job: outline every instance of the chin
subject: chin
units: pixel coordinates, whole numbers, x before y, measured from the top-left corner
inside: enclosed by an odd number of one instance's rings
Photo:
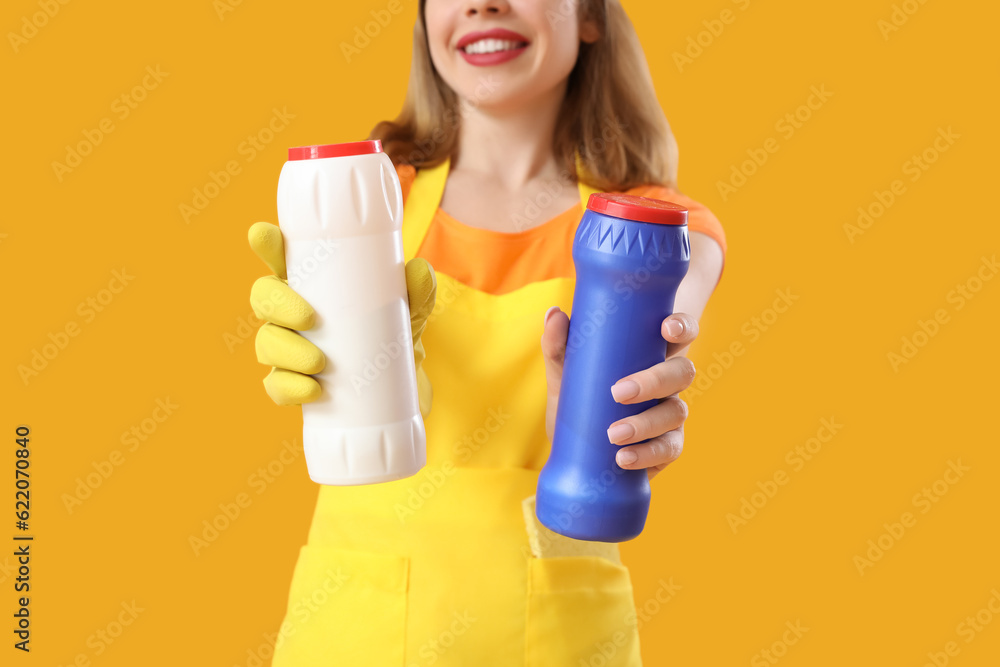
[[[482,109],[490,109],[501,110],[523,105],[529,100],[534,99],[538,94],[538,86],[527,80],[525,76],[510,75],[493,72],[485,72],[474,77],[464,77],[461,87],[453,88],[465,104]]]

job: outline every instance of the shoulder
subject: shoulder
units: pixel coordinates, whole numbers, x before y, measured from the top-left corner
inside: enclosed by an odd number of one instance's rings
[[[705,234],[717,241],[725,254],[726,248],[726,241],[725,234],[722,224],[711,210],[703,204],[671,187],[653,184],[635,187],[628,190],[625,194],[648,197],[678,204],[688,209],[688,230]]]
[[[403,201],[406,201],[409,191],[416,174],[416,169],[412,165],[406,164],[399,164],[395,166],[401,188]]]
[[[689,211],[689,223],[703,219],[717,219],[713,212],[701,203],[673,188],[660,185],[644,185],[627,190],[626,194],[648,197],[678,204],[686,207]]]

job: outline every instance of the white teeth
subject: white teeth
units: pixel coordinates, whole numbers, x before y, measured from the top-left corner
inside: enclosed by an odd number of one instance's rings
[[[482,39],[465,46],[463,50],[467,53],[472,54],[477,54],[492,53],[501,51],[512,50],[519,47],[524,43],[520,42],[494,39]]]

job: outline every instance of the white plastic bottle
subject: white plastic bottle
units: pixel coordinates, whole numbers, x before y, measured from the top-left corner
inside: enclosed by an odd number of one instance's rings
[[[284,238],[289,285],[317,311],[315,327],[301,333],[326,355],[326,367],[315,376],[324,391],[316,402],[303,404],[303,447],[310,479],[324,485],[353,485],[392,481],[413,475],[426,464],[425,432],[418,401],[401,234],[403,208],[401,188],[393,165],[377,140],[290,148],[279,178],[277,202],[279,225]]]

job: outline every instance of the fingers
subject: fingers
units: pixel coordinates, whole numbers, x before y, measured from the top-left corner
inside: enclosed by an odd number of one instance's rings
[[[306,330],[312,328],[315,323],[315,311],[305,300],[280,279],[275,276],[266,276],[258,279],[252,287],[250,302],[253,310],[257,317],[284,327],[297,330]]]
[[[258,361],[263,364],[293,371],[307,375],[313,375],[323,370],[326,364],[325,355],[312,343],[296,332],[270,323],[265,323],[257,331],[255,345]]]
[[[417,369],[421,369],[422,363],[425,358],[425,349],[421,337],[426,325],[427,320],[433,310],[436,297],[436,277],[433,269],[427,260],[420,258],[415,258],[406,263],[405,270],[409,310],[414,353],[414,359]]]
[[[425,369],[418,367],[417,374],[417,381],[418,401],[421,414],[425,420],[428,418],[433,399],[433,389]]]
[[[557,307],[552,307],[546,313],[543,325],[543,332],[541,344],[545,366],[547,387],[550,395],[558,394],[561,383],[569,325],[569,317]]]
[[[656,437],[682,426],[688,415],[688,407],[686,403],[676,396],[672,396],[640,413],[614,422],[608,429],[608,435],[610,443],[624,445]]]
[[[668,397],[686,389],[694,379],[696,371],[693,363],[687,357],[677,356],[621,379],[611,387],[612,397],[621,404],[629,404]]]
[[[267,222],[257,222],[249,228],[248,239],[252,249],[265,263],[278,278],[287,279],[283,239],[279,227]]]
[[[668,343],[665,358],[670,358],[679,354],[695,340],[699,332],[698,320],[692,316],[682,313],[675,313],[665,318],[661,325],[661,335]]]
[[[676,460],[681,454],[683,450],[683,427],[663,434],[644,443],[621,448],[616,454],[616,462],[622,469],[651,469],[650,477],[667,465]]]
[[[312,402],[318,399],[322,393],[319,383],[312,377],[291,371],[273,367],[271,371],[263,380],[266,392],[277,405],[297,405]]]
[[[436,277],[433,269],[427,260],[420,258],[415,258],[406,263],[405,270],[408,300],[413,338],[416,343],[423,331],[427,319],[433,310],[436,296]]]
[[[325,356],[313,345],[289,329],[310,329],[315,321],[315,312],[310,305],[283,282],[287,277],[282,236],[279,228],[271,223],[257,221],[248,231],[248,240],[252,249],[265,263],[274,275],[258,279],[252,287],[250,302],[256,316],[267,321],[258,331],[255,344],[259,362],[275,366],[263,381],[266,392],[277,405],[298,405],[314,401],[321,395],[322,390],[318,382],[302,372],[319,372],[325,365]],[[292,367],[303,371],[288,370],[284,367]]]

